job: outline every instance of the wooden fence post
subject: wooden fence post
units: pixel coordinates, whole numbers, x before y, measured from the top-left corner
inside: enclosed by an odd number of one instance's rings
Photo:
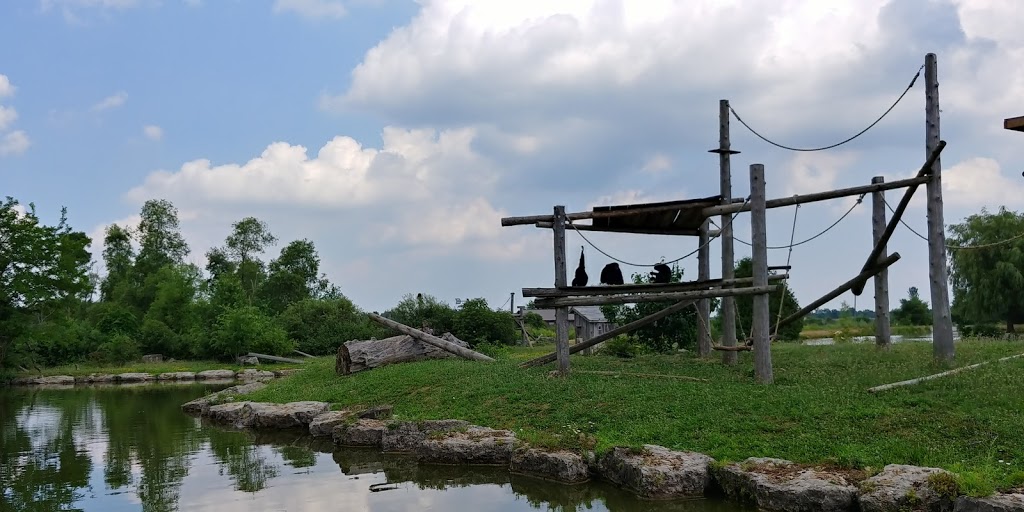
[[[711,151],[718,153],[720,161],[720,191],[723,205],[731,203],[731,154],[736,153],[731,150],[730,141],[730,112],[728,100],[720,100],[719,107],[719,123],[720,139],[719,148]],[[720,219],[722,254],[722,279],[730,279],[734,277],[734,247],[732,219],[732,214],[723,214]],[[736,346],[736,314],[734,298],[730,297],[723,297],[721,301],[721,309],[720,314],[722,321],[721,345],[727,347]],[[734,365],[738,363],[738,353],[731,351],[724,351],[722,357],[723,364]]]
[[[929,272],[933,318],[933,354],[936,359],[946,363],[953,363],[955,353],[948,290],[948,272],[946,264],[946,249],[941,180],[941,160],[936,158],[932,166],[931,179],[927,184],[927,205]],[[928,53],[925,62],[926,100],[926,155],[930,155],[939,144],[940,138],[940,112],[937,73],[937,56],[933,53]]]
[[[567,278],[566,259],[565,222],[565,206],[554,206],[554,224],[553,228],[554,248],[555,280],[554,284],[556,288],[565,287]],[[568,306],[560,306],[555,308],[556,346],[556,353],[559,373],[564,376],[568,375],[570,366],[569,355],[569,333]]]
[[[698,328],[698,356],[703,358],[710,356],[712,349],[712,341],[710,329],[710,299],[701,299],[697,302]],[[709,220],[705,219],[699,230],[698,267],[698,281],[706,281],[710,279],[710,269],[709,224]]]
[[[768,276],[766,225],[766,206],[764,168],[763,164],[751,164],[750,169],[752,270],[754,282],[753,286],[767,286]],[[769,294],[753,295],[752,317],[753,321],[752,332],[753,348],[755,368],[755,381],[764,384],[770,384],[774,381],[771,356]]]
[[[889,349],[891,345],[891,330],[889,314],[889,297],[888,274],[887,269],[880,272],[873,277],[875,296],[875,327],[876,347],[882,349]],[[877,245],[881,242],[887,224],[886,217],[885,191],[872,192],[872,221],[873,243]],[[884,183],[884,177],[879,176],[872,178],[872,184],[879,184]],[[878,261],[885,259],[888,251],[883,247],[879,255]]]

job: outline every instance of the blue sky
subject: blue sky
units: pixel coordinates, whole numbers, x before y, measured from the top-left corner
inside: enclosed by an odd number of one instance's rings
[[[233,222],[251,214],[264,220],[283,242],[268,252],[268,260],[290,239],[310,238],[320,251],[323,271],[366,310],[385,310],[406,293],[426,292],[447,301],[480,296],[499,307],[512,291],[552,283],[550,233],[530,227],[500,228],[500,216],[548,213],[555,203],[574,211],[600,204],[699,197],[718,194],[717,158],[706,152],[717,144],[717,100],[727,97],[744,119],[771,138],[793,146],[819,146],[841,140],[870,123],[903,91],[929,51],[939,54],[943,137],[950,143],[943,160],[947,223],[1001,204],[1018,211],[1024,204],[1024,137],[1001,129],[1002,118],[1024,115],[1024,38],[1013,21],[1020,18],[1015,0],[865,0],[744,2],[697,0],[523,2],[355,0],[19,0],[0,4],[0,189],[52,218],[66,205],[73,225],[98,238],[109,223],[133,223],[144,199],[167,198],[178,206],[193,262],[203,266],[205,250],[222,243]],[[765,163],[770,198],[867,183],[878,174],[892,180],[910,176],[924,160],[924,94],[922,79],[882,123],[852,143],[823,153],[792,153],[765,145],[733,120],[734,195],[746,195],[748,164]],[[855,274],[870,248],[870,204],[866,201],[832,232],[793,251],[791,284],[804,304]],[[588,238],[615,257],[645,264],[675,258],[696,248],[696,239],[598,234]],[[891,272],[892,304],[911,286],[927,289],[925,243],[901,227],[890,247],[904,257]],[[798,241],[827,227],[854,203],[848,199],[801,208],[796,219]],[[783,246],[788,240],[794,211],[780,208],[769,215],[769,243]],[[915,199],[906,222],[924,231],[924,204]],[[587,246],[590,274],[595,277],[608,259]],[[570,234],[570,261],[585,242]],[[749,225],[740,217],[736,236],[749,240]],[[873,307],[870,290],[856,300],[858,308]],[[774,250],[771,264],[784,264],[788,253]],[[697,274],[693,259],[683,261],[687,277]]]

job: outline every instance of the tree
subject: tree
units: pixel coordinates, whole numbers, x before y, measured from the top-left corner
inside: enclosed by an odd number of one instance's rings
[[[352,340],[366,340],[372,337],[382,338],[391,335],[374,323],[347,298],[341,297],[318,300],[309,298],[291,303],[277,319],[287,333],[289,338],[294,340],[299,350],[316,355],[334,354],[342,343]]]
[[[504,311],[493,311],[482,297],[463,302],[456,318],[454,334],[474,347],[484,343],[489,343],[503,345],[510,345],[515,343],[517,339],[516,325],[511,313]]]
[[[280,256],[270,262],[268,276],[261,289],[261,294],[270,310],[276,313],[283,311],[291,304],[305,299],[323,297],[329,295],[338,295],[336,289],[332,294],[330,284],[325,276],[319,275],[319,258],[313,242],[304,239],[291,242],[282,249]]]
[[[236,277],[248,304],[253,304],[267,276],[264,262],[259,257],[269,245],[276,243],[277,239],[270,231],[266,223],[254,217],[247,217],[232,224],[232,231],[225,240],[225,247],[211,249],[207,254],[208,261],[207,268],[216,280],[230,274]]]
[[[972,323],[1005,322],[1007,332],[1014,332],[1014,323],[1024,321],[1024,238],[1018,238],[1024,231],[1024,215],[1000,207],[998,213],[992,214],[984,209],[978,214],[969,216],[962,223],[951,225],[949,229],[952,235],[947,240],[950,257],[950,276],[953,286],[953,303],[957,316]],[[979,247],[975,249],[957,249],[957,247]]]
[[[242,306],[224,311],[219,317],[208,349],[210,356],[220,359],[233,359],[250,351],[274,355],[283,355],[289,353],[294,347],[294,343],[288,339],[287,334],[283,328],[275,323],[259,309],[253,306]]]
[[[277,238],[270,232],[266,223],[254,217],[246,217],[232,225],[233,230],[226,240],[227,253],[237,262],[245,262],[255,259],[264,252],[267,247],[277,243]]]
[[[139,240],[140,248],[134,264],[134,281],[138,286],[133,295],[132,303],[140,315],[146,312],[156,296],[156,282],[151,278],[165,266],[183,264],[185,256],[191,251],[180,232],[180,226],[176,208],[168,200],[149,200],[144,203],[140,214],[141,219],[136,232]]]
[[[676,348],[692,347],[696,345],[698,319],[695,308],[687,308],[679,312],[672,314],[653,323],[635,330],[627,335],[629,338],[655,352],[666,353]],[[622,325],[655,313],[672,305],[675,302],[646,302],[633,305],[601,305],[601,310],[608,321]],[[669,282],[680,282],[684,271],[675,263],[672,267],[672,276]],[[633,283],[639,284],[652,282],[652,278],[647,274],[632,274]]]
[[[793,293],[785,282],[775,284],[780,287],[769,295],[769,326],[773,328],[778,321],[801,309]],[[749,335],[753,321],[753,295],[736,296],[735,303],[738,312],[736,316],[737,326],[737,332]],[[778,340],[798,340],[804,325],[804,319],[801,318],[778,330]],[[740,260],[735,267],[735,278],[747,278],[752,277],[753,273],[752,259],[748,257]],[[779,313],[780,305],[782,313],[780,318]]]
[[[132,246],[132,236],[131,231],[116,224],[112,224],[105,229],[104,248],[102,255],[106,267],[107,273],[100,286],[100,301],[123,300],[131,288],[132,270],[135,258],[135,252]]]
[[[908,291],[908,299],[900,299],[900,307],[891,312],[893,323],[899,325],[912,325],[919,326],[932,324],[932,313],[927,303],[920,299],[917,287],[910,287]]]
[[[398,304],[393,308],[384,312],[382,316],[411,327],[418,328],[425,326],[433,329],[435,333],[452,332],[454,329],[457,312],[447,304],[428,294],[418,294],[414,296],[406,293]]]

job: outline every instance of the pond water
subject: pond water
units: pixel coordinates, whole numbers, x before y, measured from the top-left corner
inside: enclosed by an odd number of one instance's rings
[[[224,387],[198,384],[148,384],[137,386],[97,386],[56,389],[26,388],[0,388],[0,511],[80,510],[85,511],[308,511],[519,510],[700,511],[730,512],[752,509],[714,499],[655,502],[641,500],[602,482],[569,486],[513,475],[503,468],[420,465],[408,457],[384,455],[377,450],[336,448],[329,440],[315,440],[300,432],[245,432],[213,426],[179,412],[182,403]]]

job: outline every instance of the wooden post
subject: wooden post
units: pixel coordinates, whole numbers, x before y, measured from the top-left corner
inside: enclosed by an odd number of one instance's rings
[[[882,349],[889,349],[891,345],[891,329],[889,315],[889,300],[888,273],[886,268],[873,277],[875,293],[875,325],[876,347]],[[873,242],[876,246],[880,243],[887,224],[886,219],[885,191],[877,191],[872,194],[872,220]],[[872,177],[872,184],[879,184],[884,183],[884,177]],[[887,253],[886,249],[883,245],[877,261],[883,260]]]
[[[953,363],[955,353],[948,290],[948,272],[946,264],[946,250],[941,181],[941,160],[937,158],[932,165],[931,174],[932,179],[927,183],[927,222],[929,245],[929,273],[931,292],[931,304],[933,312],[933,354],[936,359],[946,363]],[[926,155],[930,154],[938,146],[940,139],[940,112],[937,73],[937,59],[935,53],[930,53],[926,55],[925,68],[926,94]]]
[[[720,100],[719,107],[719,134],[720,140],[719,147],[715,152],[719,153],[720,165],[720,191],[723,205],[732,204],[731,191],[731,156],[729,123],[730,117],[729,100]],[[720,219],[722,254],[722,279],[730,279],[734,277],[734,248],[732,216],[728,214],[723,214]],[[722,334],[720,344],[727,347],[736,346],[736,323],[734,299],[730,297],[723,297],[721,303]],[[735,352],[725,351],[722,357],[723,364],[734,365],[738,363],[738,356]]]
[[[697,302],[698,328],[698,356],[703,358],[711,355],[712,340],[710,329],[710,299],[701,299]],[[709,221],[705,220],[701,226],[699,234],[698,263],[698,281],[706,281],[710,279],[710,259],[709,235],[708,231]]]
[[[750,169],[752,270],[754,287],[767,286],[768,280],[765,191],[764,166],[760,164],[751,164]],[[751,334],[753,345],[756,381],[763,384],[770,384],[774,381],[771,357],[770,324],[769,302],[770,298],[768,294],[753,295],[752,306],[753,325]]]
[[[565,206],[554,206],[554,225],[553,229],[554,247],[555,280],[554,284],[556,288],[566,286],[567,277],[565,231]],[[559,306],[555,308],[556,346],[556,355],[558,363],[558,371],[564,376],[568,375],[570,363],[569,358],[569,337],[568,306]]]

